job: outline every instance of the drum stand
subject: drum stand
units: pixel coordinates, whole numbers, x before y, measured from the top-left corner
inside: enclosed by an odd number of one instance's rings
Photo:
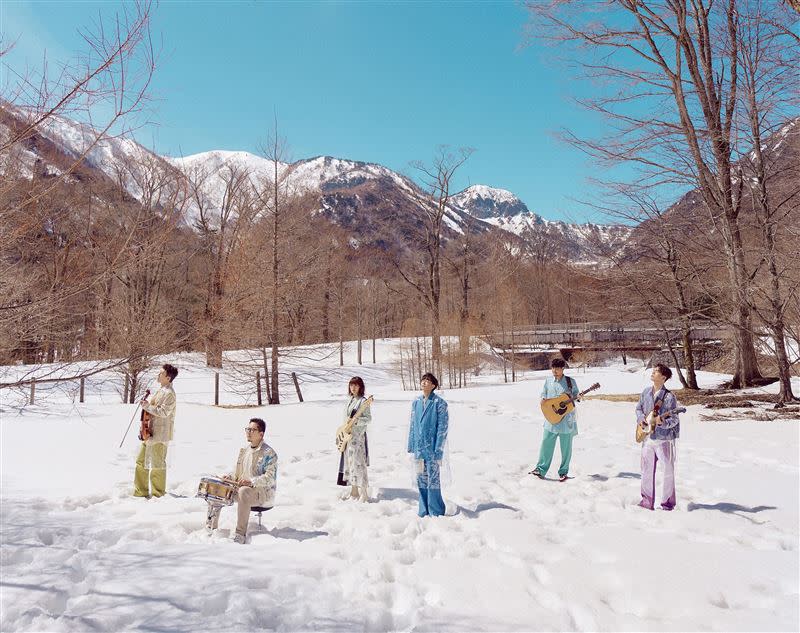
[[[218,521],[221,510],[224,505],[212,503],[207,501],[208,505],[206,527],[210,531],[216,528],[212,527],[214,523]]]
[[[263,529],[261,520],[263,511],[264,512],[272,509],[272,506],[264,507],[266,506],[252,506],[250,510],[252,512],[257,512],[258,518],[259,530]]]

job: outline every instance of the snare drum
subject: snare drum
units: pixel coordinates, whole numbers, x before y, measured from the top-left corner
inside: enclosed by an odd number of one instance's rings
[[[228,506],[233,504],[237,488],[237,484],[215,477],[202,477],[198,489],[196,496],[203,498],[210,504]]]

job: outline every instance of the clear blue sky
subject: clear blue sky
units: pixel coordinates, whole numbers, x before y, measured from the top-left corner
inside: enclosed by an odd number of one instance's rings
[[[602,124],[573,105],[569,97],[590,87],[576,83],[543,44],[522,48],[527,13],[517,2],[183,2],[164,0],[155,8],[152,32],[162,51],[151,92],[156,99],[149,117],[155,124],[137,132],[137,140],[163,154],[184,155],[215,149],[239,149],[257,153],[277,111],[281,132],[288,140],[294,160],[323,154],[376,163],[407,173],[410,160],[429,161],[437,145],[468,146],[477,150],[458,174],[457,189],[478,183],[508,189],[520,197],[531,209],[549,219],[603,221],[572,200],[594,195],[585,178],[597,171],[584,155],[554,139],[552,133],[565,125],[584,133]],[[45,47],[51,63],[79,50],[77,29],[91,24],[99,13],[110,18],[120,5],[115,2],[23,2],[0,0],[0,28],[5,40],[18,40],[15,50],[4,60],[14,68],[40,64]]]

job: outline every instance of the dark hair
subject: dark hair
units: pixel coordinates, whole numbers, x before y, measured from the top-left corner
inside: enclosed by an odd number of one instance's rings
[[[664,364],[660,363],[655,366],[655,367],[659,372],[665,379],[665,381],[669,380],[672,376],[672,372],[670,368]]]
[[[551,362],[551,368],[566,368],[567,363],[566,362],[563,358],[554,358]]]
[[[439,382],[437,378],[431,373],[429,372],[425,372],[427,373],[423,374],[420,380],[421,381],[427,379],[434,384],[434,389],[438,388],[439,384]]]
[[[363,397],[365,393],[365,385],[363,380],[360,376],[356,376],[351,378],[348,384],[348,395],[350,395],[350,386],[354,384],[358,385],[358,396]]]
[[[255,423],[258,426],[261,433],[265,433],[266,428],[266,424],[264,420],[259,418],[252,418],[248,421],[251,423]]]
[[[178,369],[172,365],[167,363],[162,366],[163,370],[165,371],[167,375],[170,379],[170,382],[174,381],[175,378],[178,374]]]

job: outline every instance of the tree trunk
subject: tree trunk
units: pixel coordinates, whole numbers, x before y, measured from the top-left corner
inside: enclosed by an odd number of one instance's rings
[[[682,332],[682,341],[684,356],[684,362],[686,369],[686,388],[694,390],[699,390],[696,376],[694,355],[693,348],[693,343],[691,339],[691,325],[684,325]]]
[[[343,341],[343,301],[340,293],[338,301],[338,327],[339,349],[339,366],[343,366],[343,348],[344,350]]]
[[[272,404],[272,389],[270,381],[270,375],[268,362],[267,351],[266,347],[262,347],[262,354],[264,377],[264,381],[266,389],[267,399],[267,404]]]
[[[734,310],[735,320],[733,324],[733,339],[736,358],[735,363],[735,372],[731,382],[731,387],[735,389],[753,386],[762,376],[759,370],[752,331],[751,312],[747,297],[747,291],[748,285],[743,256],[740,231],[737,223],[729,227],[730,247],[726,249],[729,255],[728,267],[729,275],[732,286],[732,298],[734,302]]]
[[[279,376],[278,372],[279,368],[278,351],[278,344],[273,340],[271,347],[271,404],[280,404],[279,383]]]
[[[361,291],[360,287],[357,285],[355,289],[356,299],[356,318],[357,340],[357,362],[360,366],[362,363],[362,314]]]
[[[331,274],[332,276],[330,256],[327,262],[325,273],[325,280],[322,309],[322,338],[323,342],[329,342],[330,335],[329,326],[329,316],[331,297],[330,289],[331,283]]]

